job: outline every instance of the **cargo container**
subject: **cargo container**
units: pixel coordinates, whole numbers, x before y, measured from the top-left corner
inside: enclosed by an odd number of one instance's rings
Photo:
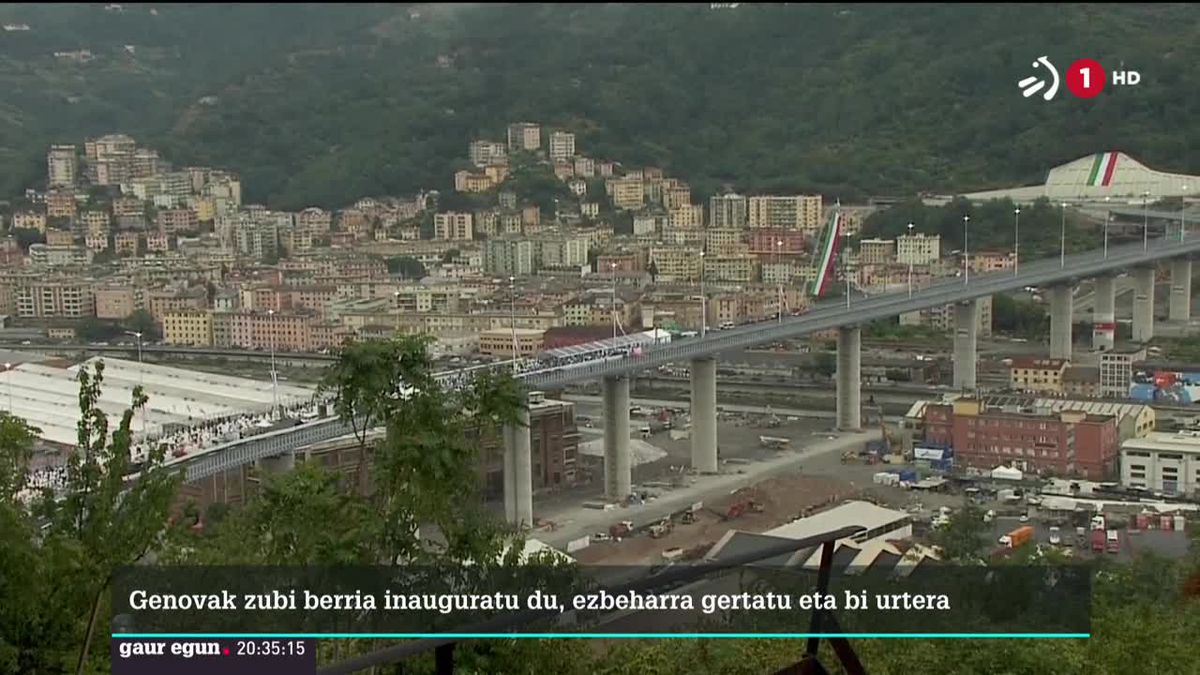
[[[1159,525],[1160,529],[1165,530],[1169,530],[1173,529],[1174,519],[1172,516],[1161,516]]]
[[[1034,534],[1034,530],[1032,526],[1024,526],[1015,529],[999,539],[999,543],[1005,547],[1013,549],[1017,548],[1031,540]]]
[[[1093,529],[1091,533],[1091,548],[1094,553],[1103,553],[1105,549],[1105,531],[1101,529]]]

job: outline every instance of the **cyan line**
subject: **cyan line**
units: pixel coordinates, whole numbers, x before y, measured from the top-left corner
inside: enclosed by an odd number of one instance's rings
[[[1069,639],[1091,638],[1090,633],[111,633],[112,639],[384,639],[416,639],[439,638],[464,639],[781,639],[818,637],[823,638],[926,639]]]

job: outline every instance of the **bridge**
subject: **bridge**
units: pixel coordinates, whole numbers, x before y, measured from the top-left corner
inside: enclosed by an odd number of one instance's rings
[[[586,381],[602,380],[604,405],[605,496],[621,499],[631,492],[629,375],[674,362],[690,362],[693,469],[700,472],[717,472],[716,358],[720,353],[831,330],[837,330],[836,418],[839,429],[854,430],[861,428],[861,324],[937,306],[955,305],[954,389],[965,391],[976,390],[978,298],[1033,286],[1049,289],[1051,309],[1050,358],[1071,358],[1073,285],[1084,279],[1095,279],[1093,346],[1103,349],[1113,348],[1114,275],[1128,271],[1134,279],[1134,341],[1145,342],[1153,336],[1154,281],[1156,263],[1170,260],[1171,274],[1169,320],[1186,323],[1190,318],[1191,256],[1200,251],[1200,236],[1174,237],[1135,243],[1033,261],[1009,270],[949,278],[923,288],[857,298],[823,301],[802,315],[737,327],[648,347],[636,355],[618,359],[602,358],[517,375],[528,389],[554,389]],[[304,446],[350,434],[350,426],[336,419],[328,418],[220,446],[177,462],[190,480],[199,480],[247,463],[264,460],[272,462]],[[530,434],[527,410],[523,412],[524,428],[506,429],[504,459],[506,515],[511,522],[533,524]]]

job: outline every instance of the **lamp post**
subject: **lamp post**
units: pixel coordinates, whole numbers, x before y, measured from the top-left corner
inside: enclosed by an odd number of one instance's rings
[[[1061,202],[1061,217],[1060,240],[1060,267],[1065,268],[1065,226],[1067,202]]]
[[[615,341],[617,335],[618,325],[617,321],[616,296],[616,278],[615,274],[616,262],[610,262],[610,280],[612,284],[610,299],[610,308],[612,319],[612,336]]]
[[[1103,256],[1106,260],[1108,256],[1108,234],[1111,217],[1111,210],[1108,205],[1111,199],[1110,195],[1105,197],[1106,207],[1106,216],[1103,228]]]
[[[1144,229],[1143,230],[1143,249],[1148,250],[1148,200],[1150,193],[1148,190],[1143,192]]]
[[[705,293],[704,276],[704,259],[705,253],[702,249],[699,254],[700,258],[700,265],[699,278],[701,302],[701,320],[700,335],[702,339],[706,336],[707,312],[707,298]]]
[[[517,365],[519,350],[519,344],[515,319],[515,276],[509,276],[510,304],[510,325],[512,337],[512,367],[514,374],[519,370]]]
[[[270,347],[272,390],[272,414],[276,414],[278,407],[277,374],[275,353],[276,349],[275,340],[275,322],[274,320],[275,310],[271,309],[268,311],[270,334]]]
[[[963,220],[964,228],[963,232],[964,236],[963,247],[964,273],[964,284],[969,284],[969,274],[970,270],[969,263],[969,227],[970,215],[964,215]]]
[[[1180,242],[1185,241],[1186,225],[1186,192],[1189,187],[1185,184],[1181,186],[1181,215],[1180,238]]]
[[[913,245],[911,240],[913,236],[914,224],[910,222],[907,226],[908,235],[910,240],[910,249],[908,252],[908,272],[907,279],[908,295],[911,299],[913,292],[913,250],[912,252]]]
[[[1019,206],[1014,208],[1014,276],[1019,275],[1019,217],[1021,210]]]
[[[848,244],[849,236],[848,232],[843,231],[842,235],[843,239],[842,251],[843,265],[843,273],[846,283],[846,289],[845,293],[846,299],[846,308],[849,309],[851,302],[851,284],[849,268]]]
[[[142,352],[142,341],[143,333],[139,331],[126,331],[126,334],[136,337],[137,354],[139,369],[139,385],[142,389],[145,396],[144,377],[144,370]],[[147,425],[148,405],[142,405],[142,418],[143,434],[148,431]]]
[[[13,415],[12,386],[12,377],[11,373],[13,365],[11,362],[6,362],[4,365],[6,373],[8,402],[8,411],[9,415]]]
[[[778,284],[777,303],[777,321],[782,324],[783,316],[783,285],[781,276]],[[777,268],[781,268],[781,257],[783,242],[782,240],[777,240],[776,245],[776,260]]]

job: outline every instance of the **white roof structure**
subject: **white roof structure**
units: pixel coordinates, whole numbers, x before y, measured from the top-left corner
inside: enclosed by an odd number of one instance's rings
[[[1016,202],[1031,202],[1043,197],[1052,201],[1083,202],[1103,202],[1106,198],[1139,204],[1147,192],[1151,201],[1163,198],[1194,196],[1200,191],[1200,177],[1152,170],[1123,152],[1109,151],[1086,156],[1051,169],[1043,185],[1027,186],[977,192],[963,195],[968,199],[975,201],[1009,198]]]
[[[1004,466],[999,466],[992,470],[990,474],[991,478],[995,479],[1021,481],[1023,477],[1023,472],[1018,469]]]
[[[763,533],[764,535],[794,539],[800,539],[816,536],[845,527],[854,526],[864,527],[868,531],[889,525],[903,519],[909,519],[909,513],[881,507],[869,502],[851,500],[831,509],[788,523]]]
[[[132,428],[136,436],[159,432],[165,425],[177,424],[186,425],[210,419],[270,409],[273,401],[271,382],[192,371],[171,367],[110,358],[93,358],[82,364],[68,368],[59,368],[36,363],[24,363],[0,373],[0,405],[42,430],[41,438],[52,443],[74,446],[77,441],[79,387],[78,374],[80,367],[92,367],[96,361],[104,360],[104,371],[100,407],[110,418],[110,428],[115,428],[125,410],[131,406],[133,388],[142,384],[149,400],[145,415],[134,415]],[[311,388],[280,383],[277,391],[279,405],[309,401],[315,392]]]

